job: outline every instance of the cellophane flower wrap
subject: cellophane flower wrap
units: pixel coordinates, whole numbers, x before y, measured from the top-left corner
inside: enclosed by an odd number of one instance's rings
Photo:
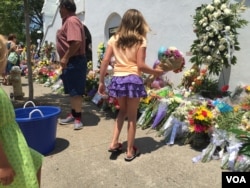
[[[163,119],[166,115],[168,108],[168,102],[166,98],[163,98],[159,100],[159,103],[156,115],[152,124],[152,128],[156,128],[157,126]]]
[[[223,156],[221,162],[221,168],[223,169],[227,169],[234,170],[235,161],[239,153],[240,149],[241,148],[243,143],[237,138],[235,134],[230,133],[228,137],[228,146],[226,147],[227,153],[224,155]]]
[[[201,155],[197,155],[199,156],[192,158],[193,162],[197,162],[201,160],[201,162],[205,163],[210,161],[214,157],[218,158],[222,158],[222,157],[224,153],[224,149],[227,143],[227,138],[228,136],[227,131],[218,129],[214,129],[211,140],[208,146],[204,149],[202,151]],[[215,152],[217,148],[220,148],[219,156],[215,156]]]

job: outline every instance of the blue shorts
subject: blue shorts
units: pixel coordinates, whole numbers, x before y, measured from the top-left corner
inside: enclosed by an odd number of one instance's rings
[[[15,64],[13,64],[9,61],[7,61],[6,68],[6,73],[8,73],[9,74],[11,70],[14,65]]]
[[[64,92],[65,94],[69,94],[71,96],[82,96],[85,92],[86,77],[87,69],[87,61],[85,56],[77,55],[79,56],[74,56],[70,58],[66,68],[62,70],[62,73],[60,77],[62,79],[64,87]]]

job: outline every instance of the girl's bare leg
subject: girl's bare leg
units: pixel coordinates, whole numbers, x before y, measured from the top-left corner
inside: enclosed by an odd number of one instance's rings
[[[37,178],[39,186],[40,188],[41,184],[41,167],[40,167],[37,173]]]
[[[115,123],[113,131],[113,136],[110,146],[111,149],[118,147],[120,133],[122,129],[123,125],[125,119],[127,114],[127,110],[126,107],[127,109],[126,98],[124,97],[120,98],[118,98],[118,102],[120,107],[119,112],[115,121]]]
[[[127,113],[128,121],[127,138],[127,157],[130,157],[134,155],[134,149],[133,149],[136,132],[136,131],[137,113],[140,100],[140,98],[127,98],[127,104],[130,104],[128,105],[127,106]]]

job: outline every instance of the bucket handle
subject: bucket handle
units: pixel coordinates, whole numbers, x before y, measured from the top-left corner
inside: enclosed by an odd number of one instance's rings
[[[35,107],[35,105],[33,101],[28,101],[24,104],[23,108],[25,108],[28,103],[29,105],[29,103],[33,104],[33,107]]]
[[[35,112],[39,112],[42,117],[44,117],[43,113],[38,109],[36,109],[32,110],[29,114],[29,119],[31,119],[32,114]]]

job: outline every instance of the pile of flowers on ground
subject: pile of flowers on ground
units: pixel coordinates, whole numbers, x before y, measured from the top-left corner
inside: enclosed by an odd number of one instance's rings
[[[230,95],[222,98],[213,98],[215,99],[204,98],[199,95],[193,95],[185,97],[181,90],[174,89],[169,87],[154,92],[147,98],[140,102],[144,104],[142,113],[137,122],[137,126],[143,129],[152,129],[157,131],[159,136],[163,136],[164,140],[168,145],[173,145],[177,140],[179,144],[190,144],[195,149],[202,151],[200,155],[193,158],[193,162],[208,162],[214,159],[221,159],[221,168],[224,169],[238,171],[250,171],[250,114],[249,107],[250,101],[249,86],[238,85]]]

